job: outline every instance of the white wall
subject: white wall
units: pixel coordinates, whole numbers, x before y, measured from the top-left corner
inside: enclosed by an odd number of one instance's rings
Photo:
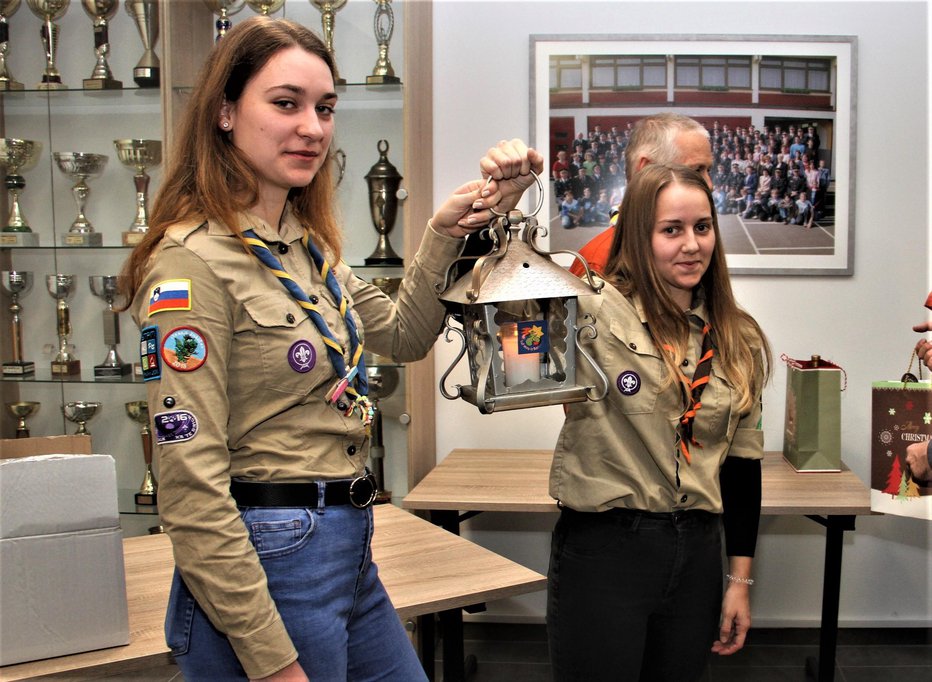
[[[847,371],[848,387],[843,396],[843,459],[862,480],[869,484],[870,381],[900,376],[916,336],[909,327],[925,318],[921,303],[930,289],[928,5],[924,2],[636,2],[439,0],[434,7],[434,79],[435,201],[476,172],[478,156],[501,138],[529,137],[529,36],[533,34],[784,34],[855,35],[858,39],[854,276],[850,277],[735,277],[738,300],[757,318],[771,340],[776,356],[805,357],[815,352],[840,364]],[[929,557],[932,523],[885,516],[858,518],[856,533],[846,533],[840,613],[842,625],[932,625],[932,589]],[[755,569],[754,616],[757,625],[816,625],[819,619],[824,544],[822,526],[801,518],[764,518]],[[437,395],[438,459],[455,447],[553,447],[562,419],[559,407],[484,416],[466,402],[450,402]],[[467,533],[475,541],[545,573],[552,516],[483,515],[470,522]],[[786,374],[781,362],[765,395],[765,447],[781,450]],[[510,620],[543,618],[544,593],[492,604],[486,617]],[[440,341],[436,361],[438,377],[453,359],[453,349]]]

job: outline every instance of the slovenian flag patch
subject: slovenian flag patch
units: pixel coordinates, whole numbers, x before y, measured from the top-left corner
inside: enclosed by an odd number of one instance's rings
[[[166,311],[191,310],[191,279],[174,279],[159,282],[151,289],[148,310],[148,315],[151,316],[157,313]]]

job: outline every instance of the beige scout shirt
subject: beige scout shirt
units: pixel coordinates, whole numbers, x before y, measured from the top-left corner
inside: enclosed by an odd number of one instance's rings
[[[132,307],[139,327],[158,326],[160,343],[175,328],[193,328],[207,343],[206,361],[194,371],[175,371],[162,360],[161,379],[147,384],[150,413],[157,422],[159,413],[190,413],[197,421],[195,437],[156,445],[160,474],[159,506],[162,522],[172,541],[176,563],[189,588],[216,627],[226,634],[250,678],[265,677],[298,658],[267,589],[265,576],[229,492],[231,477],[280,482],[354,477],[363,471],[367,455],[365,431],[358,416],[347,417],[325,402],[325,395],[337,379],[317,329],[278,279],[221,224],[173,226],[155,252]],[[395,306],[379,289],[354,276],[347,266],[340,264],[334,272],[350,304],[366,348],[401,362],[422,358],[431,347],[442,324],[444,309],[435,296],[434,284],[443,281],[447,265],[458,256],[463,242],[427,229],[418,255],[406,274]],[[300,240],[304,233],[289,210],[280,233],[254,216],[244,215],[241,222],[268,243],[282,241],[290,246],[285,255],[272,245],[272,251],[309,297],[316,296],[330,329],[344,347],[348,347],[347,329]],[[149,311],[154,287],[176,279],[190,280],[190,310]],[[317,358],[310,371],[297,372],[289,362],[289,348],[299,340],[311,341]]]
[[[589,313],[596,319],[597,339],[583,345],[609,379],[609,393],[603,401],[570,404],[556,448],[550,481],[550,496],[579,511],[604,511],[615,506],[661,513],[686,508],[722,513],[719,470],[726,456],[760,459],[763,455],[763,437],[759,425],[761,415],[759,395],[755,397],[753,410],[746,414],[737,414],[731,389],[723,378],[717,356],[713,357],[711,378],[700,398],[702,405],[694,421],[693,435],[704,447],[690,446],[691,465],[680,455],[679,466],[680,486],[676,487],[677,450],[676,429],[684,406],[677,382],[661,390],[667,369],[647,330],[643,310],[607,283],[600,295],[579,297],[579,316]],[[685,375],[692,377],[701,345],[701,330],[692,324]],[[588,362],[577,361],[578,381],[600,386]],[[617,382],[625,374],[629,387],[636,378],[641,383],[638,390],[625,396]],[[700,302],[692,312],[702,319],[707,319],[706,307]],[[754,368],[762,378],[762,363]]]

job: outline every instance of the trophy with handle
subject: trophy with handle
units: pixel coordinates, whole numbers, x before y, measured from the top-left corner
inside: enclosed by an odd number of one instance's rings
[[[17,402],[6,403],[8,409],[13,416],[17,419],[16,438],[26,438],[30,437],[30,432],[25,420],[39,409],[41,403],[30,401],[15,401]]]
[[[31,289],[33,282],[33,277],[30,271],[2,271],[2,287],[11,297],[10,311],[11,317],[12,347],[12,361],[3,363],[2,372],[4,377],[21,377],[34,374],[35,368],[34,362],[24,360],[23,349],[23,338],[21,314],[22,308],[19,302],[19,298],[26,295]]]
[[[10,196],[10,210],[7,222],[0,233],[0,246],[24,246],[32,247],[40,245],[38,235],[33,233],[26,219],[20,204],[20,196],[26,186],[25,178],[19,173],[32,169],[38,161],[42,147],[41,142],[12,138],[0,138],[0,165],[6,172],[5,186]]]
[[[132,18],[136,25],[144,48],[143,54],[133,70],[133,79],[140,88],[158,88],[160,83],[160,61],[155,51],[159,35],[159,21],[158,0],[127,0],[124,5],[127,12]]]
[[[336,13],[346,4],[347,0],[311,0],[311,3],[322,13],[322,24],[324,41],[328,51],[335,64],[333,41]],[[346,79],[335,76],[334,81],[335,85],[346,85]]]
[[[67,420],[79,425],[73,435],[91,435],[87,429],[86,424],[97,412],[101,406],[101,402],[87,401],[79,401],[67,402],[61,406],[63,414]]]
[[[136,216],[128,231],[123,232],[122,240],[123,246],[132,246],[139,243],[148,231],[147,196],[150,178],[146,170],[161,164],[162,154],[162,144],[160,140],[144,139],[119,139],[114,141],[119,160],[126,166],[135,169],[134,184],[136,192]]]
[[[244,0],[203,0],[207,6],[218,18],[215,23],[217,33],[214,41],[219,41],[232,26],[232,22],[229,17],[241,11],[244,6]]]
[[[149,425],[149,414],[147,401],[142,400],[126,402],[125,405],[127,415],[142,426],[140,432],[143,450],[145,466],[145,474],[139,490],[135,494],[135,504],[140,505],[157,505],[157,498],[158,482],[153,472],[152,457],[152,440]]]
[[[102,235],[96,232],[84,212],[90,191],[86,179],[98,177],[105,169],[108,157],[100,154],[77,152],[54,152],[53,157],[58,168],[75,183],[71,190],[78,209],[77,215],[66,234],[62,235],[62,242],[64,246],[77,246],[98,247],[102,245]]]
[[[396,76],[389,57],[389,46],[394,28],[394,16],[390,0],[375,0],[377,7],[374,19],[374,31],[379,52],[376,64],[371,75],[367,76],[366,81],[370,85],[393,84],[401,83],[401,79]]]
[[[268,16],[277,12],[284,4],[284,0],[245,0],[246,4],[254,11],[259,14],[264,16]]]
[[[27,0],[27,4],[32,12],[44,22],[40,31],[46,58],[46,68],[41,81],[36,87],[41,90],[67,89],[56,66],[56,58],[58,45],[59,27],[54,22],[64,16],[70,4],[70,0]]]
[[[402,266],[404,261],[394,250],[389,241],[389,233],[393,230],[398,208],[399,188],[402,178],[397,169],[388,159],[389,142],[383,139],[378,142],[377,147],[380,157],[365,176],[369,189],[369,200],[371,217],[375,228],[379,235],[378,242],[375,251],[365,259],[366,266],[375,265]]]
[[[80,375],[80,362],[73,354],[68,339],[72,329],[70,318],[70,311],[67,302],[74,290],[74,275],[58,274],[46,275],[48,292],[57,302],[57,330],[59,342],[59,350],[51,365],[51,372],[54,377]]]
[[[89,279],[90,288],[93,294],[106,302],[107,307],[103,312],[103,326],[104,342],[108,347],[107,355],[102,363],[94,366],[94,379],[107,379],[120,378],[131,373],[131,365],[122,361],[117,349],[120,339],[119,316],[112,306],[119,295],[120,279],[117,275],[91,275]]]
[[[107,58],[110,51],[110,45],[108,28],[109,22],[115,15],[119,8],[119,0],[81,0],[82,6],[93,22],[95,54],[96,60],[94,68],[90,77],[83,80],[83,88],[92,90],[111,89],[122,89],[122,82],[114,78]]]
[[[0,0],[0,91],[9,91],[24,90],[24,84],[16,80],[11,74],[7,65],[7,56],[9,53],[9,25],[8,20],[19,8],[22,0]]]

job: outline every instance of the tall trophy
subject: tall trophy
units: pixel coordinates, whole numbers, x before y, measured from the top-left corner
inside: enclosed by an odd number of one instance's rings
[[[255,12],[264,16],[268,16],[277,12],[284,4],[285,0],[245,0],[246,4]]]
[[[1,287],[11,296],[10,312],[11,316],[12,350],[12,362],[3,362],[2,369],[3,377],[22,377],[34,374],[35,368],[34,362],[24,360],[22,324],[21,316],[22,308],[19,302],[19,298],[26,295],[31,289],[33,282],[32,273],[27,271],[2,271]]]
[[[396,76],[389,57],[389,46],[394,27],[394,17],[391,5],[391,0],[375,0],[377,7],[374,18],[374,30],[379,52],[376,64],[371,75],[367,76],[366,81],[369,85],[398,84],[402,80]]]
[[[377,488],[376,503],[386,503],[391,501],[392,492],[386,489],[384,466],[386,451],[383,436],[383,412],[380,405],[381,399],[390,397],[396,391],[399,381],[398,369],[390,365],[381,365],[367,361],[367,373],[369,384],[369,397],[371,401],[373,416],[370,428],[370,445],[369,454]]]
[[[379,235],[378,242],[375,250],[370,256],[365,258],[365,265],[380,265],[399,266],[403,265],[403,260],[394,250],[389,241],[388,236],[394,226],[397,214],[400,182],[402,178],[397,169],[387,158],[389,143],[384,139],[378,141],[377,148],[381,156],[365,176],[369,189],[369,200],[371,217],[375,228]]]
[[[134,80],[140,88],[158,88],[160,83],[160,62],[155,50],[159,35],[159,21],[158,0],[126,0],[125,7],[127,12],[135,22],[144,48],[144,52],[133,71]]]
[[[72,401],[62,405],[62,410],[63,414],[67,420],[79,425],[73,435],[91,435],[87,429],[86,424],[96,413],[101,406],[101,402],[81,401]]]
[[[51,363],[51,372],[54,377],[80,375],[80,361],[74,357],[67,338],[71,333],[70,311],[67,302],[74,290],[74,275],[53,274],[46,276],[48,292],[57,302],[57,330],[59,342],[59,351]]]
[[[219,41],[232,26],[232,21],[228,18],[243,9],[244,4],[244,0],[203,0],[207,6],[218,18],[215,23],[217,32],[215,41]]]
[[[158,482],[153,472],[152,459],[152,443],[151,432],[149,428],[149,414],[147,401],[139,400],[125,403],[126,411],[129,417],[141,425],[140,433],[142,442],[145,466],[145,473],[139,491],[135,493],[135,504],[140,505],[157,505],[157,498]]]
[[[20,205],[19,198],[26,185],[25,180],[20,172],[32,169],[38,161],[42,147],[41,142],[12,138],[0,138],[0,165],[6,173],[5,185],[10,194],[10,211],[7,223],[0,233],[0,246],[23,246],[34,247],[39,245],[38,235],[33,233],[27,222]]]
[[[136,195],[136,216],[128,231],[123,232],[122,240],[123,246],[133,246],[139,243],[148,230],[147,195],[150,178],[145,169],[160,165],[162,157],[162,144],[160,140],[140,139],[119,139],[114,141],[119,160],[126,166],[135,169],[134,180]]]
[[[325,43],[327,50],[332,58],[334,58],[333,38],[336,12],[346,4],[347,0],[310,0],[322,14],[322,25]],[[339,77],[335,77],[335,85],[346,85],[346,79]]]
[[[25,420],[39,409],[41,403],[29,401],[18,401],[10,403],[6,403],[8,409],[13,416],[18,420],[15,438],[26,438],[30,437],[30,432]]]
[[[62,236],[62,242],[64,246],[74,246],[97,247],[102,246],[102,235],[94,231],[94,227],[85,215],[84,211],[90,191],[85,180],[100,176],[105,169],[108,158],[106,155],[78,152],[54,152],[53,157],[58,168],[75,183],[71,190],[77,206],[78,212],[67,233]]]
[[[131,373],[131,365],[122,361],[117,349],[120,339],[119,316],[112,306],[119,295],[120,279],[117,275],[91,275],[89,279],[90,288],[93,294],[106,302],[107,307],[103,312],[103,328],[104,342],[108,347],[107,355],[102,363],[94,366],[94,379],[105,379],[120,378]]]
[[[0,91],[24,90],[24,84],[14,79],[7,66],[7,56],[9,52],[9,29],[8,18],[15,14],[21,4],[21,0],[0,0]]]
[[[90,78],[83,79],[83,89],[122,89],[122,82],[113,78],[112,72],[107,59],[110,49],[110,45],[108,29],[109,22],[115,15],[119,8],[119,0],[81,0],[83,8],[93,21],[94,39],[96,62]]]
[[[59,27],[54,22],[64,16],[70,4],[70,0],[26,0],[31,12],[44,21],[40,33],[46,56],[46,68],[41,81],[36,87],[41,90],[67,89],[56,66],[56,58],[58,45]]]

